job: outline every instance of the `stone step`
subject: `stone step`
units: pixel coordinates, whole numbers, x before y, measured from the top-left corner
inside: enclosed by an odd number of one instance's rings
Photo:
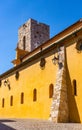
[[[48,120],[44,120],[34,119],[0,119],[0,130],[82,130],[82,124],[76,123],[78,124],[74,123],[54,123]]]

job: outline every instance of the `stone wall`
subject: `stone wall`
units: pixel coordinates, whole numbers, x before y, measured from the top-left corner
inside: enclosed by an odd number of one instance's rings
[[[33,50],[46,41],[50,38],[49,34],[50,36],[49,27],[48,25],[41,23],[36,22],[38,21],[34,22],[34,20],[32,20],[31,23],[31,50]]]
[[[51,111],[50,116],[51,114],[50,120],[52,120],[54,122],[68,122],[69,111],[68,110],[68,104],[67,91],[66,78],[66,74],[65,59],[65,51],[64,47],[61,47],[59,51],[58,52],[58,70],[57,74],[56,83],[54,89],[53,99],[51,109]]]
[[[17,45],[19,49],[24,49],[25,47],[25,50],[29,52],[33,50],[46,41],[50,38],[49,33],[50,33],[49,30],[49,26],[45,24],[41,23],[39,23],[35,20],[31,19],[29,19],[26,23],[21,26],[18,31],[18,45]],[[23,40],[25,36],[25,46],[24,48]]]
[[[19,49],[23,49],[23,39],[25,35],[26,41],[25,50],[30,51],[30,50],[31,46],[30,48],[31,44],[30,46],[31,40],[30,35],[31,37],[31,30],[30,32],[31,28],[31,24],[29,23],[31,23],[29,19],[28,22],[27,22],[20,27],[18,31],[18,45],[17,45]]]

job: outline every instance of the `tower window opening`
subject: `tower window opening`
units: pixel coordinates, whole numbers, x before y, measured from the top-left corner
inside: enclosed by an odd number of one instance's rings
[[[52,98],[53,97],[54,85],[52,84],[50,84],[49,89],[49,98]]]
[[[73,81],[73,85],[74,93],[75,97],[77,94],[77,86],[75,78]]]
[[[23,40],[23,50],[27,49],[26,48],[26,37],[24,35]]]
[[[21,104],[25,103],[24,102],[24,93],[22,91],[21,96]]]
[[[33,91],[33,101],[37,101],[37,90],[35,88]]]

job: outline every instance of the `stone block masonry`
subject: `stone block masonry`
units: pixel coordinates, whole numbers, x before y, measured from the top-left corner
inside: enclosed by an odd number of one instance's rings
[[[28,51],[29,52],[33,50],[46,41],[49,40],[50,36],[48,35],[50,35],[49,26],[45,24],[41,23],[39,23],[35,20],[31,19],[29,19],[26,23],[21,26],[18,31],[18,48],[24,50]]]
[[[66,74],[65,59],[65,51],[64,47],[61,47],[59,51],[58,52],[58,70],[57,74],[55,87],[54,90],[53,98],[52,101],[53,99],[52,103],[51,110],[50,116],[51,114],[50,120],[52,120],[52,121],[57,123],[58,122],[62,123],[67,122],[68,122],[69,119],[68,118],[69,114],[68,107],[67,90],[66,79]]]

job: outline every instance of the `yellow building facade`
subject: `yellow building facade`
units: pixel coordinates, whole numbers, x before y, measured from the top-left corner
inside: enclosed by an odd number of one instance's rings
[[[81,72],[82,64],[81,58],[82,56],[82,22],[81,18],[80,20],[55,36],[53,38],[49,39],[48,33],[46,37],[46,33],[46,30],[45,32],[45,36],[44,38],[40,28],[43,28],[48,31],[49,27],[47,25],[41,24],[42,25],[36,23],[36,22],[32,20],[22,26],[19,30],[19,41],[16,50],[16,59],[12,61],[14,65],[15,66],[6,72],[0,75],[0,118],[29,118],[48,119],[55,122],[82,122],[82,98],[81,100],[82,94],[81,80],[82,70]],[[38,31],[35,29],[36,32],[34,32],[34,38],[33,42],[29,42],[30,45],[27,45],[30,36],[26,37],[28,33],[23,33],[28,31],[27,26],[29,22],[33,23],[34,28],[34,22],[38,27]],[[35,40],[36,38],[38,41],[37,43]],[[35,48],[33,47],[34,43],[35,44]],[[47,39],[43,40],[45,37]],[[32,36],[30,39],[33,38]],[[31,28],[30,31],[32,31]],[[41,41],[42,43],[39,42]]]

